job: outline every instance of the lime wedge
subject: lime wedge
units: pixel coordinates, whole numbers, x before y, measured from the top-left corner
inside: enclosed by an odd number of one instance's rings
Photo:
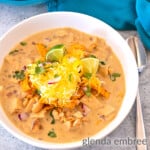
[[[58,44],[60,45],[56,45],[49,50],[46,55],[46,61],[51,61],[52,62],[57,61],[61,61],[62,57],[64,56],[65,48],[63,44]]]
[[[87,73],[95,74],[97,72],[99,65],[99,59],[90,57],[86,58],[84,58],[80,61],[82,61],[83,72],[84,74]]]

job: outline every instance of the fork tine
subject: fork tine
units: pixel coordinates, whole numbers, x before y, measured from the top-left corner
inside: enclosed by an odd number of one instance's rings
[[[136,53],[136,49],[134,41],[134,36],[129,36],[131,37],[127,38],[127,40],[126,40],[132,51],[136,60],[137,63]]]
[[[145,67],[146,67],[147,61],[147,57],[145,49],[142,43],[139,39],[138,37],[134,37],[133,39],[135,44],[136,56],[137,63],[139,72],[142,72]]]

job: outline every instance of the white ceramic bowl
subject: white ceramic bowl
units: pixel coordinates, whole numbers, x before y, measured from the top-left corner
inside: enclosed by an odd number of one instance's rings
[[[55,12],[51,13],[47,13],[35,16],[25,20],[18,24],[12,28],[5,34],[1,37],[0,42],[0,64],[2,64],[4,56],[7,54],[11,47],[12,47],[21,40],[37,32],[51,28],[67,27],[71,27],[82,31],[91,34],[99,36],[105,39],[108,44],[110,45],[122,64],[125,76],[126,91],[124,99],[118,114],[112,122],[101,131],[92,137],[90,138],[96,139],[100,139],[104,137],[115,129],[125,118],[129,112],[135,100],[138,84],[138,73],[136,63],[132,53],[129,47],[124,39],[112,28],[103,22],[99,20],[89,16],[82,14],[70,12]],[[59,144],[41,141],[32,138],[26,135],[12,124],[7,117],[5,113],[0,106],[0,123],[11,133],[16,137],[21,140],[32,145],[43,148],[72,148],[82,146],[82,141],[75,142],[71,143]]]

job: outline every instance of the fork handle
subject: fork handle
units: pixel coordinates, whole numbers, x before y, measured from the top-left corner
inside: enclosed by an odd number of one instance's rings
[[[145,131],[143,119],[143,116],[142,111],[140,98],[139,89],[138,90],[136,99],[137,107],[137,111],[136,115],[137,113],[136,118],[136,136],[137,140],[142,140],[140,141],[145,140],[146,140]],[[147,145],[142,144],[138,145],[137,143],[137,150],[147,150]]]

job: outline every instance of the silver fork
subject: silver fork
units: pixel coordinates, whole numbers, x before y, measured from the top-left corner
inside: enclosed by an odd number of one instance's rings
[[[143,45],[140,40],[136,37],[131,36],[131,37],[128,38],[127,41],[133,52],[136,60],[137,62],[137,63],[139,74],[140,76],[140,74],[146,66],[147,62],[147,58],[144,46]],[[136,117],[136,139],[145,140],[146,140],[145,130],[143,118],[141,103],[139,91],[139,90],[138,88],[136,100],[137,109],[136,112],[137,110]],[[147,145],[141,144],[142,145],[137,145],[137,150],[147,150]]]

